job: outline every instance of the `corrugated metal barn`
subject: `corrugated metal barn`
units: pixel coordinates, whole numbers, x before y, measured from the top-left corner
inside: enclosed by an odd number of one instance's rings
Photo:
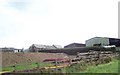
[[[98,46],[109,46],[113,45],[117,47],[120,47],[120,39],[116,38],[112,38],[102,37],[96,37],[86,40],[86,45],[87,47]]]

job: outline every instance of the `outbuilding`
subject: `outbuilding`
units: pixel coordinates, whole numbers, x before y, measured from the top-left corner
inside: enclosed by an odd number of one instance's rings
[[[120,47],[120,39],[116,38],[112,38],[104,37],[94,37],[85,41],[86,43],[87,48],[88,47],[97,46],[103,46],[101,47],[106,46],[111,46]]]
[[[85,44],[79,43],[72,43],[63,47],[66,48],[76,48],[81,47],[85,47]]]
[[[23,49],[18,49],[11,47],[3,47],[5,48],[0,48],[0,51],[3,52],[16,52],[14,53],[19,52],[23,52]]]
[[[42,50],[57,49],[63,48],[59,45],[54,45],[50,46],[52,45],[48,45],[36,44],[32,44],[29,48],[30,52],[38,52]]]

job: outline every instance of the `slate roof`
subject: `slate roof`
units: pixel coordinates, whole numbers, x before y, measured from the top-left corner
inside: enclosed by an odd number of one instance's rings
[[[55,45],[56,46],[47,45],[37,44],[33,44],[36,48],[40,48],[47,49],[55,49],[59,47]]]
[[[39,44],[33,44],[33,46],[35,46],[37,48],[47,48],[43,45]]]
[[[56,49],[54,46],[46,45],[45,44],[46,49]]]
[[[79,43],[72,43],[63,47],[66,48],[70,48],[81,47],[85,47],[85,44]]]
[[[56,48],[62,48],[62,46],[58,45],[52,45]]]

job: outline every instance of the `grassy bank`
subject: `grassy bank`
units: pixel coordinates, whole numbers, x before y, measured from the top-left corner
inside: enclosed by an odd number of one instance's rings
[[[118,73],[118,60],[115,59],[110,62],[105,64],[100,64],[97,66],[96,65],[86,65],[85,64],[83,66],[81,64],[75,64],[73,65],[64,69],[64,71],[65,73]],[[83,67],[84,66],[84,67]]]
[[[4,67],[3,66],[2,71],[8,71],[19,70],[23,70],[32,69],[37,67],[41,67],[42,69],[42,67],[51,66],[53,64],[47,63],[34,63],[34,62],[30,64],[21,64],[13,66]]]
[[[83,72],[88,73],[118,73],[118,60],[114,60],[110,62],[110,63],[98,65],[99,66],[88,66],[87,70]]]
[[[89,65],[86,63],[82,62],[78,64],[73,64],[70,66],[63,68],[59,69],[58,71],[55,69],[53,69],[46,71],[48,70],[44,71],[47,73],[48,72],[54,73],[54,72],[58,72],[62,73],[60,72],[65,73],[118,73],[118,60],[117,59],[113,59],[111,62],[104,64],[99,64],[98,66],[94,65]],[[32,69],[36,67],[42,67],[53,66],[53,64],[47,63],[32,63],[30,64],[24,64],[16,65],[15,67],[11,66],[6,67],[2,68],[2,71],[8,71],[19,70],[23,70]],[[53,72],[51,71],[53,70]]]

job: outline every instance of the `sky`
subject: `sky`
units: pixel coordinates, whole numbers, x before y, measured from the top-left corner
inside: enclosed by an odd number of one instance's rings
[[[60,45],[63,47],[71,43],[84,43],[86,42],[84,41],[96,36],[101,37],[107,37],[118,38],[118,1],[120,0],[0,0],[0,47],[7,47],[24,48],[28,48],[33,44],[54,45],[52,44]]]

